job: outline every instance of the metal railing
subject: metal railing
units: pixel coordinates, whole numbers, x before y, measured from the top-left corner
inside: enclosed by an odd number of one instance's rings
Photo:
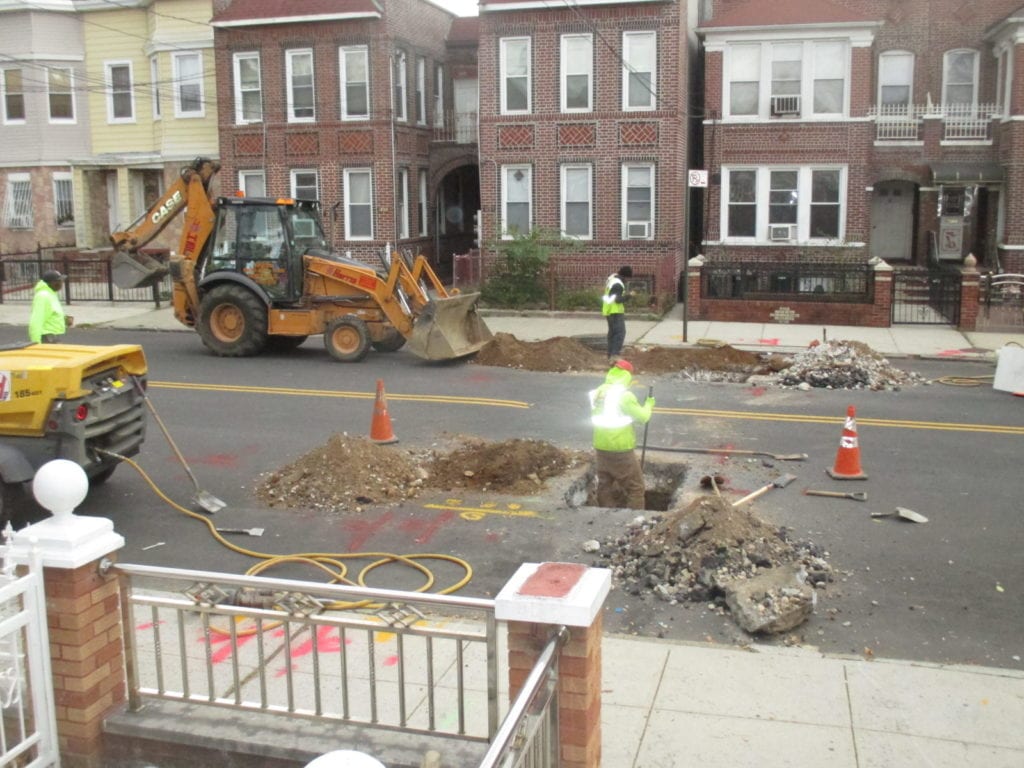
[[[978,318],[978,330],[996,331],[1018,331],[1024,327],[1024,274],[1016,273],[998,273],[988,272],[981,275],[980,282],[980,302],[982,309]]]
[[[922,141],[922,127],[924,118],[942,119],[943,125],[943,141],[986,141],[992,139],[992,120],[1000,115],[1000,107],[995,104],[928,104],[924,105],[902,104],[882,104],[873,106],[868,115],[876,121],[876,141]]]
[[[159,282],[149,287],[125,289],[120,288],[114,283],[109,256],[85,257],[78,255],[71,257],[55,256],[42,251],[34,255],[3,256],[0,260],[0,303],[31,302],[34,294],[34,287],[43,273],[54,268],[67,276],[62,291],[62,298],[65,304],[93,301],[118,302],[153,302],[159,309],[162,297],[169,297],[173,288],[170,276],[166,276]]]
[[[478,113],[474,111],[464,111],[446,110],[443,125],[433,127],[433,140],[440,142],[452,142],[458,144],[475,144],[478,139]]]
[[[754,262],[716,262],[705,263],[701,271],[701,297],[708,299],[769,299],[784,298],[788,301],[806,301],[844,303],[872,303],[874,294],[873,267],[865,263],[802,262],[784,263]]]

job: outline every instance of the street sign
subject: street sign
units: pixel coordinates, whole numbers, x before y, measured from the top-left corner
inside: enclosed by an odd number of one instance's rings
[[[688,171],[688,187],[708,187],[708,170],[692,169]]]

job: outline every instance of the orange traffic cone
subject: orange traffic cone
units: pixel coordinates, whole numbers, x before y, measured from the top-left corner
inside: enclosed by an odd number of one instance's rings
[[[370,439],[379,444],[386,444],[398,442],[393,432],[391,423],[386,404],[383,381],[377,380],[376,396],[371,424]]]
[[[839,447],[833,468],[826,470],[833,479],[848,480],[865,480],[868,476],[862,472],[855,417],[855,408],[851,404],[848,408]]]

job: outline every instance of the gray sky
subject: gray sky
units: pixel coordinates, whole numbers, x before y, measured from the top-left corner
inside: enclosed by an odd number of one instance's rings
[[[439,5],[460,16],[472,16],[477,15],[477,0],[433,0]]]

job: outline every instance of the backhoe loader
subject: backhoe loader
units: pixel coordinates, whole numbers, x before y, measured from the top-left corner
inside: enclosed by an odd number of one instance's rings
[[[197,158],[154,205],[127,229],[110,235],[116,252],[112,262],[113,279],[122,289],[150,285],[170,273],[173,284],[172,303],[176,319],[197,331],[206,347],[217,356],[253,356],[267,349],[296,348],[311,335],[323,334],[326,349],[334,359],[345,362],[361,361],[372,348],[386,353],[405,347],[428,361],[456,359],[479,351],[493,336],[476,311],[479,295],[446,290],[422,254],[412,258],[385,249],[380,270],[359,261],[332,253],[324,234],[318,202],[286,198],[210,197],[210,183],[221,166],[208,158]],[[139,251],[183,211],[185,215],[179,248],[166,266]]]

